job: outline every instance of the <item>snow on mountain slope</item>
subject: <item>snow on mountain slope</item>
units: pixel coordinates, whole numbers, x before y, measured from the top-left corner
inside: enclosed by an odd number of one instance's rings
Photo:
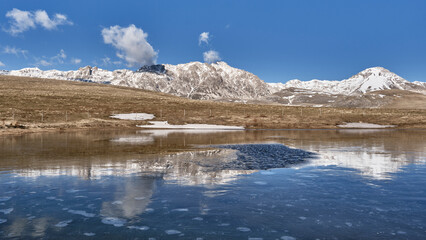
[[[109,83],[113,85],[124,86],[168,93],[179,96],[197,99],[228,99],[232,98],[243,99],[253,99],[262,97],[270,94],[269,86],[255,75],[246,71],[231,67],[224,62],[219,62],[211,64],[195,62],[185,64],[173,65],[168,64],[143,67],[136,72],[124,69],[120,70],[110,71],[105,70],[94,67],[87,66],[75,71],[63,71],[53,70],[43,71],[37,68],[27,68],[11,71],[6,74],[17,76],[21,76],[67,80],[81,80],[102,83]]]
[[[316,80],[316,79],[309,81],[291,80],[284,84],[270,84],[270,90],[273,92],[277,92],[283,89],[294,88],[306,89],[313,91],[317,91],[329,94],[354,95],[359,95],[374,91],[391,89],[410,90],[418,90],[425,87],[419,83],[415,84],[410,82],[382,67],[372,67],[364,70],[348,79],[340,81]]]

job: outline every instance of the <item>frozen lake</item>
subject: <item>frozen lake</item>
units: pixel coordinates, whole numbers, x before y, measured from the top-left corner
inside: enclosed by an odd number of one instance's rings
[[[114,131],[90,131],[34,134],[0,137],[0,239],[202,239],[426,239],[426,131],[422,130],[268,130],[262,131],[166,130]]]

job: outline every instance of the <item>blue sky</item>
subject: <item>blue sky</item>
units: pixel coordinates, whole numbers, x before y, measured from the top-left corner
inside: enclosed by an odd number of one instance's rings
[[[220,58],[232,66],[252,72],[267,82],[284,82],[295,78],[303,80],[318,79],[341,80],[369,67],[382,66],[400,75],[410,81],[426,81],[426,1],[359,0],[355,1],[348,0],[236,1],[227,0],[205,1],[139,1],[51,0],[38,1],[32,0],[0,0],[0,65],[0,69],[17,69],[36,66],[42,69],[52,69],[69,70],[88,65],[97,65],[102,68],[111,70],[121,68],[137,69],[141,64],[154,62],[175,64],[206,60],[202,53],[208,53],[207,60]],[[28,13],[33,26],[13,24],[18,12],[10,13],[14,9]],[[209,33],[206,41],[198,41],[202,32]]]

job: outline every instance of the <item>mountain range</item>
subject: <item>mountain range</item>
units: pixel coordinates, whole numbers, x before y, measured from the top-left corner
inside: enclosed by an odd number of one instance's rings
[[[2,70],[0,74],[7,75],[82,81],[116,85],[156,91],[193,99],[198,99],[230,101],[260,101],[293,105],[332,106],[355,107],[379,107],[387,104],[395,99],[401,91],[426,96],[426,82],[410,82],[382,67],[375,67],[366,69],[347,79],[339,81],[319,80],[304,81],[296,80],[291,80],[285,83],[266,83],[254,74],[240,69],[234,68],[223,62],[211,63],[191,62],[186,64],[170,65],[171,64],[145,66],[136,71],[125,69],[110,71],[94,67],[86,66],[74,71],[67,71],[51,70],[43,71],[37,68],[26,68],[19,70],[6,71]],[[389,90],[395,90],[390,95]]]

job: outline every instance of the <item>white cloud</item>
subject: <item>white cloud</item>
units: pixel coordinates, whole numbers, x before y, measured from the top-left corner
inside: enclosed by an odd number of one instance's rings
[[[208,63],[213,63],[221,60],[221,59],[218,52],[213,50],[209,50],[211,51],[204,52],[203,55],[204,61]]]
[[[48,58],[44,56],[41,58],[35,58],[36,62],[35,65],[38,66],[48,66],[56,64],[63,64],[65,59],[67,58],[67,55],[66,55],[64,50],[62,48],[59,53],[56,55],[52,57]]]
[[[154,51],[153,47],[149,44],[147,40],[148,34],[141,29],[132,24],[127,27],[122,27],[117,25],[102,29],[102,34],[104,43],[113,45],[117,50],[116,54],[119,58],[123,59],[127,62],[129,67],[136,66],[151,65],[155,64],[158,56],[158,52]]]
[[[0,67],[2,67],[6,65],[4,63],[0,61]]]
[[[53,18],[50,18],[47,13],[43,10],[38,10],[34,12],[24,11],[15,8],[6,13],[6,17],[10,19],[9,21],[11,25],[9,29],[6,29],[6,31],[15,36],[30,29],[34,29],[39,25],[48,30],[52,30],[57,28],[57,26],[62,25],[72,25],[73,23],[67,19],[66,15],[60,14],[55,14]]]
[[[200,45],[204,42],[206,44],[208,44],[210,36],[209,38],[209,32],[202,32],[199,36],[199,45]]]
[[[55,14],[53,18],[51,19],[46,12],[47,11],[41,10],[37,10],[34,14],[34,18],[36,23],[37,23],[46,29],[51,30],[55,29],[60,25],[70,25],[74,24],[70,21],[68,21],[66,16],[62,14]]]
[[[51,62],[45,61],[47,60],[41,59],[43,60],[39,60],[36,64],[36,65],[47,66],[52,65]]]
[[[80,64],[82,60],[77,58],[72,58],[71,61],[72,64]]]
[[[17,56],[21,55],[25,57],[25,58],[28,56],[26,56],[28,52],[27,50],[23,50],[18,48],[6,46],[7,47],[4,47],[3,53],[9,54],[13,54]]]
[[[113,61],[108,57],[104,57],[106,58],[102,58],[101,61],[102,61],[101,65],[105,66],[112,65],[119,65],[124,64],[120,61]]]
[[[67,55],[66,55],[64,50],[62,48],[59,53],[53,57],[51,59],[51,63],[55,62],[60,63],[64,63],[64,61],[67,57]]]
[[[35,28],[36,26],[34,22],[33,14],[28,11],[22,11],[18,9],[15,8],[10,11],[6,13],[6,17],[11,18],[11,26],[9,30],[8,30],[12,35],[16,35],[20,33],[30,29],[31,28]]]

